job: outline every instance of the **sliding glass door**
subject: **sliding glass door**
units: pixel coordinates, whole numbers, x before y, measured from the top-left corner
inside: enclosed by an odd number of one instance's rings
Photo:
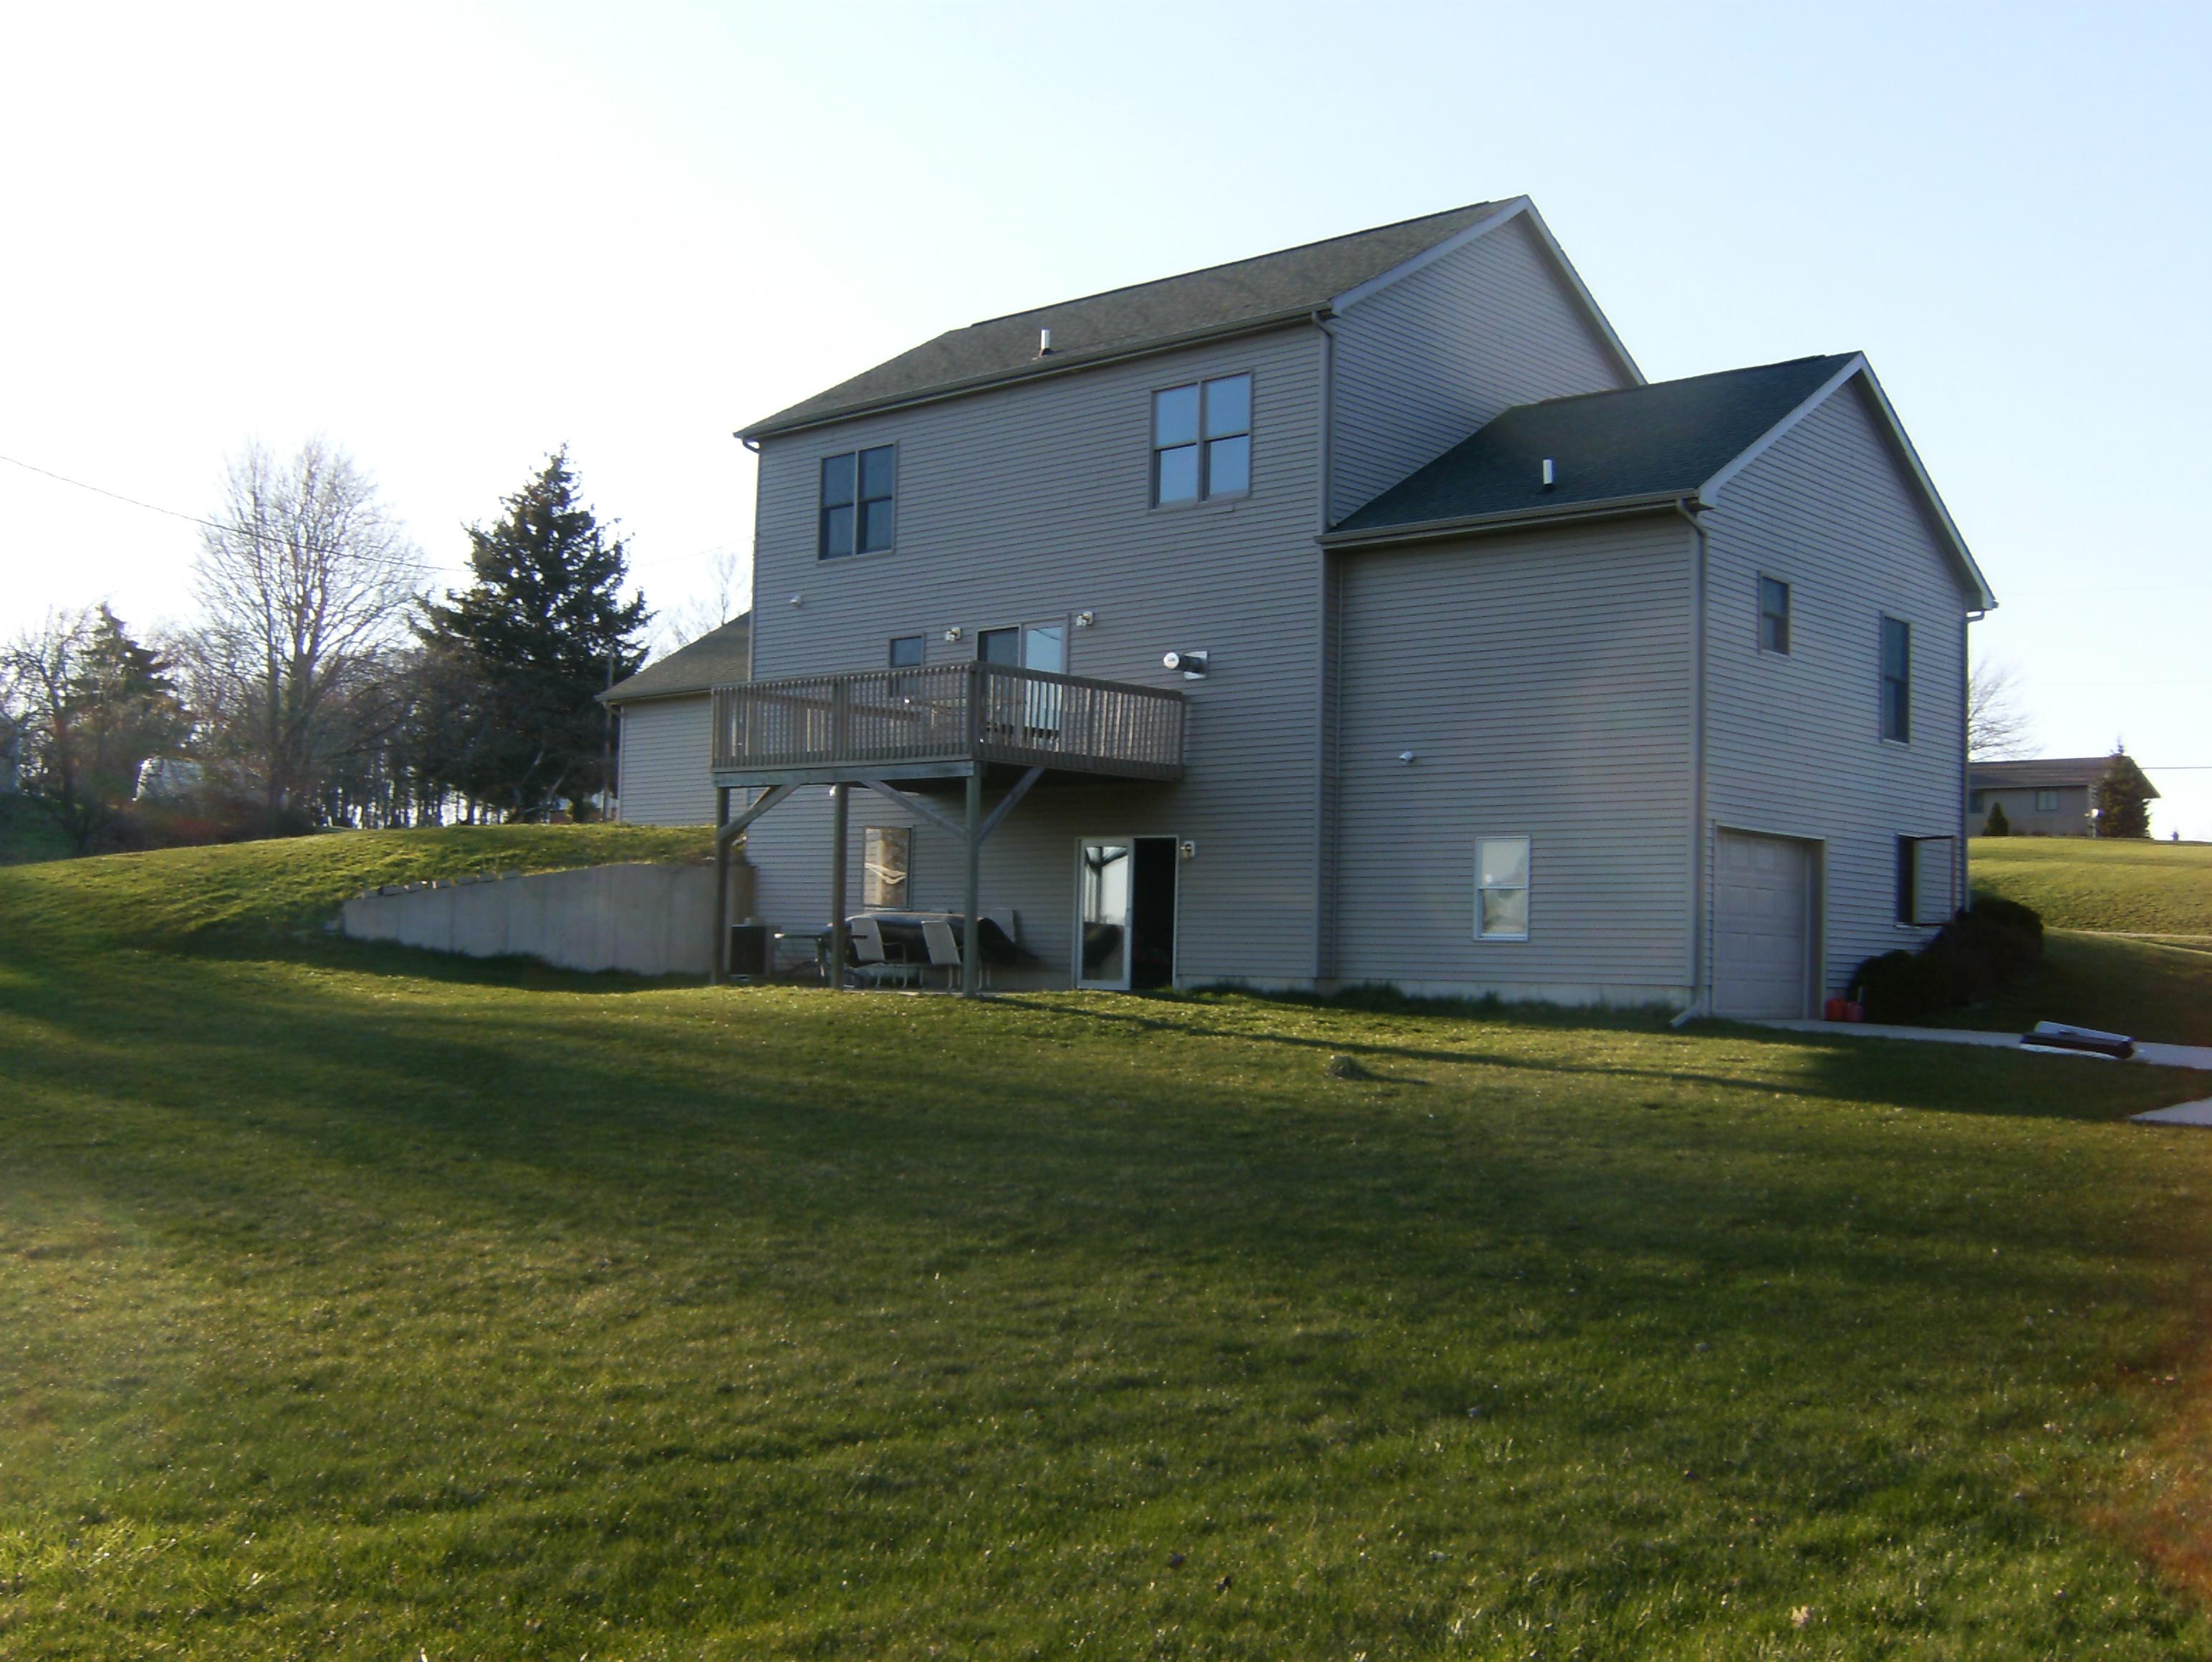
[[[1131,959],[1130,947],[1132,843],[1125,840],[1085,840],[1081,843],[1079,875],[1078,983],[1081,987],[1126,990],[1129,985]]]

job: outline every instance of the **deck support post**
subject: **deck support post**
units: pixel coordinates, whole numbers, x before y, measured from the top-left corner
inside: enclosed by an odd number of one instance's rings
[[[980,764],[966,780],[965,803],[965,859],[963,915],[965,918],[962,954],[962,994],[964,998],[978,997],[981,985],[980,868],[984,828],[982,823],[982,769]]]
[[[842,989],[848,942],[848,928],[847,913],[848,813],[848,785],[841,782],[832,786],[831,920],[829,984],[832,989]]]
[[[709,976],[710,985],[726,984],[729,973],[728,890],[731,842],[719,834],[729,819],[730,788],[718,786],[715,790],[715,874],[714,910],[714,928]]]

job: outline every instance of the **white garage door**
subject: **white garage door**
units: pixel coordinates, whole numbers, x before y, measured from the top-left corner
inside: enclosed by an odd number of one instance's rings
[[[1808,845],[1783,839],[1723,832],[1717,838],[1714,1007],[1719,1015],[1795,1018],[1807,1014],[1807,986],[1812,895],[1812,859]]]

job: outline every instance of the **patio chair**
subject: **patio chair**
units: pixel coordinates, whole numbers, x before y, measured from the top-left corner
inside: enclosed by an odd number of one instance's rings
[[[947,971],[946,987],[949,991],[963,965],[960,947],[949,920],[943,918],[926,918],[921,924],[930,965]]]
[[[872,986],[887,982],[903,984],[908,978],[908,965],[890,959],[886,953],[878,920],[872,915],[862,914],[848,920],[848,938],[854,959],[853,977],[858,983]]]

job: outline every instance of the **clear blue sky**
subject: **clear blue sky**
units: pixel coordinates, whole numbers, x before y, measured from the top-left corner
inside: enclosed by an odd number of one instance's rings
[[[0,453],[188,512],[210,509],[227,453],[325,432],[374,471],[430,557],[455,567],[465,521],[489,517],[548,447],[568,441],[598,504],[623,521],[648,597],[666,606],[704,586],[714,553],[750,545],[751,474],[731,429],[953,324],[1482,198],[1531,193],[1649,375],[1658,378],[1845,348],[1867,350],[2004,604],[1977,632],[1979,651],[2014,667],[2047,753],[2100,753],[2121,735],[2166,790],[2154,826],[2212,839],[2212,559],[2197,494],[2212,447],[2212,283],[2211,8],[2185,6],[1214,6],[1191,1],[1090,7],[553,5],[13,8],[0,17],[11,95],[1,109]],[[144,626],[184,614],[192,528],[0,465],[0,630],[102,597]]]

